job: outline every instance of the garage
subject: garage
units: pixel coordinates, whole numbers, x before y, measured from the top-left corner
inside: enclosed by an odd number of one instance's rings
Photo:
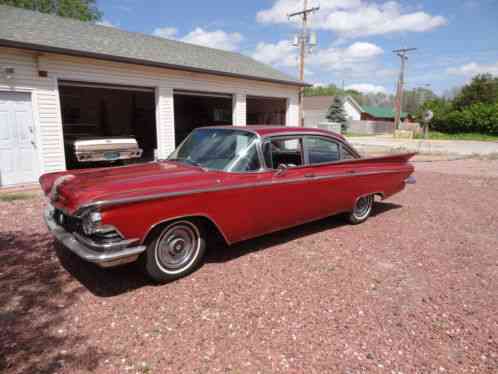
[[[208,92],[199,92],[183,90],[174,90],[175,137],[176,146],[178,146],[192,130],[198,127],[218,125],[232,125],[233,121],[233,98],[231,94],[216,93]]]
[[[271,124],[291,126],[299,124],[299,92],[306,83],[243,54],[112,28],[7,6],[0,5],[0,25],[11,25],[15,19],[15,30],[0,27],[0,187],[36,182],[41,174],[79,168],[118,165],[167,158],[179,143],[195,128],[210,125],[237,125]]]
[[[277,125],[286,126],[287,101],[285,98],[277,98],[254,96],[247,96],[247,125]]]
[[[111,163],[118,165],[125,163],[150,161],[154,159],[154,153],[157,148],[157,143],[155,113],[155,93],[153,88],[113,85],[67,81],[59,81],[59,91],[61,106],[62,123],[66,158],[67,169],[98,166],[106,161],[98,162],[88,162],[76,159],[74,147],[75,141],[85,139],[103,139],[110,143],[112,139],[135,139],[143,153],[138,157],[115,160]],[[107,146],[114,150],[119,144]]]

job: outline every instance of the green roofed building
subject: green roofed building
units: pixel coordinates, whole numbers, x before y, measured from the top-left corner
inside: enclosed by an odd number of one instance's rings
[[[395,111],[391,108],[380,107],[368,106],[362,106],[362,111],[361,118],[362,120],[379,121],[394,121],[395,115]],[[409,114],[405,112],[401,112],[401,119],[404,120]]]

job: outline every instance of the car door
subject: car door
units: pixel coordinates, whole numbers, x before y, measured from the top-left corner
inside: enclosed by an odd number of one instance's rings
[[[316,206],[317,210],[313,213],[318,217],[322,217],[349,210],[352,206],[356,192],[355,182],[356,164],[354,163],[342,162],[354,157],[344,149],[342,143],[332,138],[321,136],[310,136],[304,136],[303,142],[307,169],[307,173],[314,182],[314,196],[318,204]]]

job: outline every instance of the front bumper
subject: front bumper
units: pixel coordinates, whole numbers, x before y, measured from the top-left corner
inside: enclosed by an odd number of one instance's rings
[[[136,260],[142,252],[146,250],[146,246],[129,246],[136,241],[130,241],[124,240],[120,242],[101,246],[97,245],[93,242],[77,234],[72,234],[56,223],[52,215],[52,208],[48,207],[44,213],[44,219],[50,231],[62,245],[81,258],[86,261],[94,263],[102,267],[110,267],[132,262]]]

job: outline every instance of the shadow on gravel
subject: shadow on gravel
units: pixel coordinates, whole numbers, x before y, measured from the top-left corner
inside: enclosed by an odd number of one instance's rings
[[[111,297],[130,292],[147,285],[154,286],[152,282],[142,273],[136,264],[131,264],[113,268],[104,269],[82,260],[70,252],[56,245],[56,252],[62,266],[86,288],[93,294],[100,297]],[[341,216],[335,216],[274,233],[240,243],[229,247],[218,242],[213,244],[206,254],[205,262],[227,262],[250,253],[267,249],[267,248],[320,232],[332,229],[349,223]],[[372,217],[390,210],[400,208],[400,205],[384,202],[377,202],[372,213]]]
[[[219,246],[214,250],[207,251],[205,262],[225,262],[233,260],[250,253],[264,250],[273,246],[284,244],[291,241],[321,232],[333,229],[340,226],[349,224],[343,215],[335,215],[327,218],[266,235],[236,244],[231,247],[227,247],[224,245]],[[381,214],[390,210],[401,208],[402,206],[397,204],[386,202],[377,202],[372,210],[371,217]]]
[[[36,232],[28,234],[22,231],[0,232],[0,373],[51,373],[60,371],[64,367],[75,368],[86,371],[91,371],[95,369],[102,357],[108,357],[101,347],[92,346],[87,341],[87,337],[66,330],[72,322],[67,312],[85,290],[73,281],[61,267],[53,253],[52,240],[49,235]]]

